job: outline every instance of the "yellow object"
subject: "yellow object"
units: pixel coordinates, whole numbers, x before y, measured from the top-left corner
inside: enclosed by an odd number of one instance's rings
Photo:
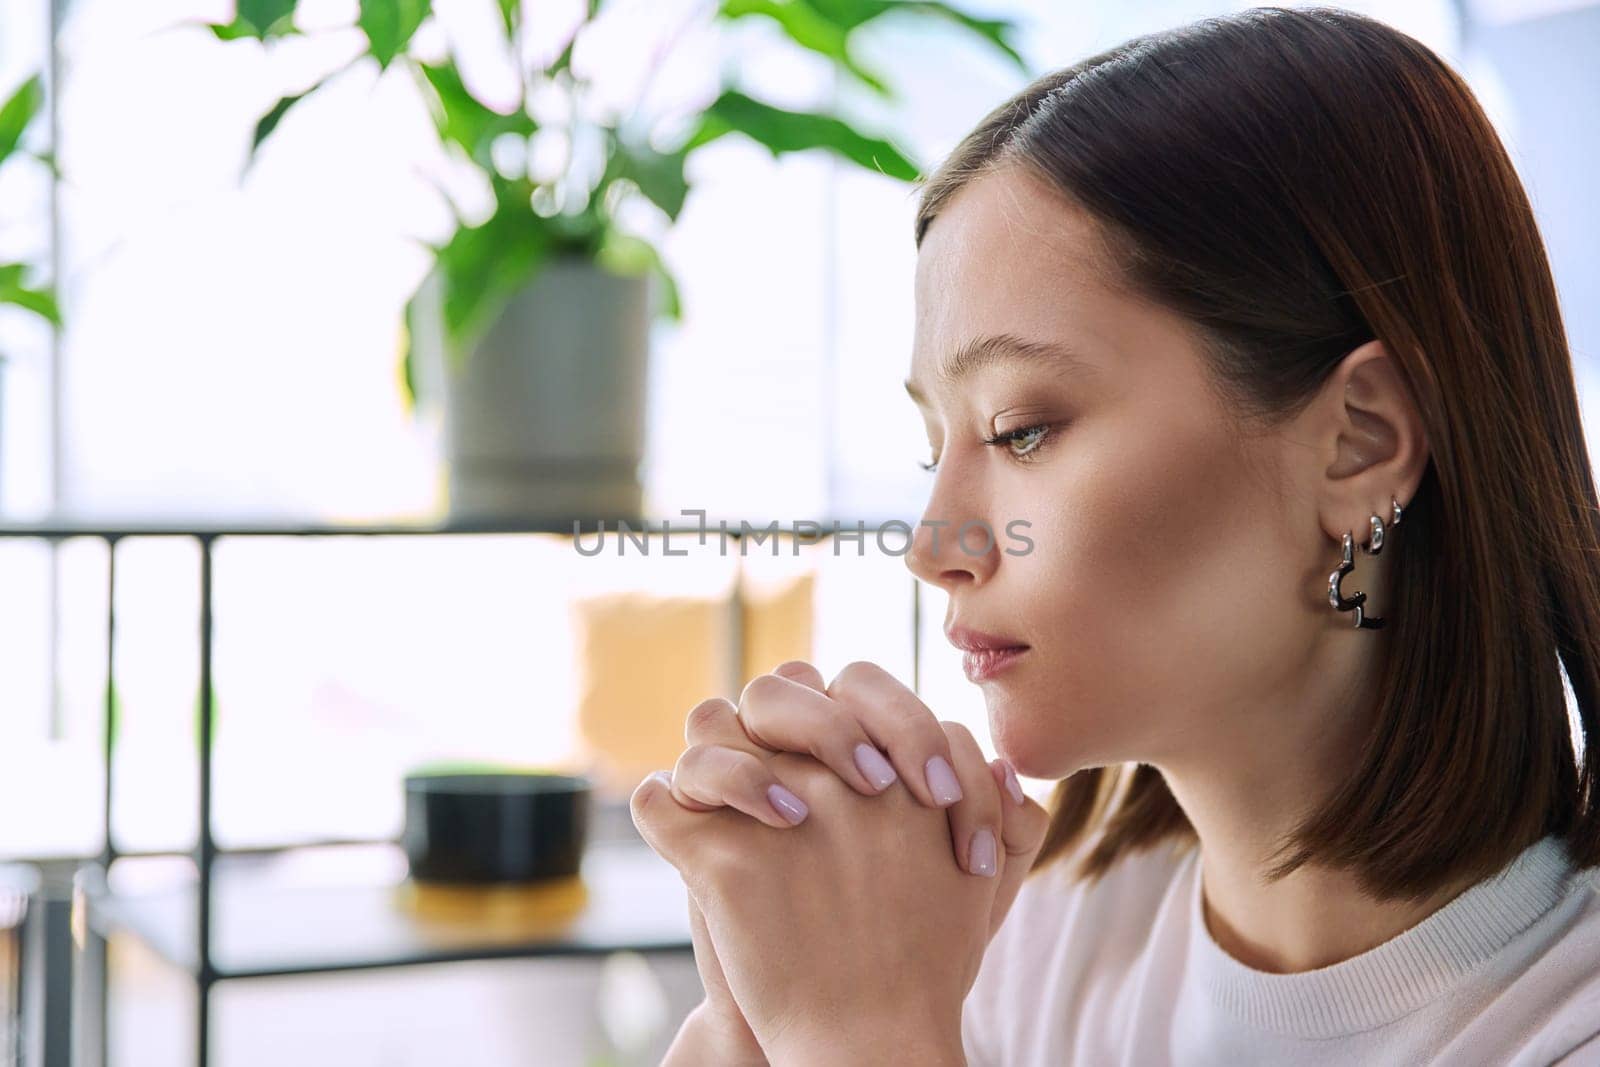
[[[811,659],[813,646],[814,606],[813,601],[815,578],[812,573],[802,573],[779,580],[762,582],[747,581],[743,588],[744,653],[740,678],[740,688],[751,679],[790,659]]]
[[[724,598],[672,596],[633,592],[604,594],[575,602],[572,613],[579,666],[578,721],[589,773],[603,792],[627,794],[652,770],[672,768],[685,747],[684,725],[689,710],[707,697],[720,696],[736,701],[745,682],[785,660],[811,658],[813,574],[804,573],[744,587],[737,610]],[[737,637],[735,619],[742,630],[743,653],[736,665],[727,659]]]
[[[581,914],[588,902],[588,889],[579,875],[531,883],[470,886],[435,883],[409,878],[394,887],[397,907],[443,934],[458,936],[481,934],[521,937],[535,937],[560,934]]]

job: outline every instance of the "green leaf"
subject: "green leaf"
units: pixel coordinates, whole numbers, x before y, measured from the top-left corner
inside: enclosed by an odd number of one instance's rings
[[[62,173],[53,152],[46,151],[37,153],[27,153],[47,168],[52,178],[58,180],[62,180]]]
[[[16,148],[25,130],[40,109],[43,99],[42,81],[36,74],[24,81],[0,107],[0,162],[4,161]]]
[[[442,137],[460,146],[472,160],[485,170],[492,170],[490,146],[496,137],[509,132],[530,137],[538,128],[532,117],[520,109],[509,114],[498,112],[486,106],[469,92],[454,65],[448,62],[436,65],[418,62],[417,66],[432,91],[435,125]]]
[[[207,28],[221,41],[226,42],[242,39],[260,39],[260,33],[253,25],[236,20],[230,23],[213,23],[207,24]]]
[[[502,775],[555,774],[570,774],[571,770],[565,770],[556,762],[517,762],[442,758],[409,765],[403,771],[404,776]]]
[[[662,302],[661,311],[666,317],[675,322],[682,322],[683,315],[680,291],[675,279],[664,263],[657,263],[656,276],[661,284]]]
[[[219,739],[218,735],[220,703],[216,686],[214,682],[209,688],[211,703],[209,720],[212,746],[214,749]],[[202,701],[201,694],[197,691],[194,708],[195,745],[200,748],[202,729]]]
[[[61,315],[52,289],[27,286],[23,280],[26,267],[22,264],[0,264],[0,304],[10,304],[34,312],[56,326],[61,325]]]
[[[277,101],[271,109],[258,120],[254,128],[249,154],[251,160],[261,144],[278,126],[291,107],[292,107],[320,86],[320,81],[317,85],[301,93],[283,97]]]
[[[587,0],[584,17],[573,29],[557,59],[552,63],[545,72],[548,77],[563,72],[570,71],[574,50],[579,38],[596,17],[602,4],[602,0]]]
[[[297,0],[239,0],[234,20],[229,23],[209,23],[209,27],[218,40],[229,41],[249,38],[264,41],[273,38],[294,35],[299,32],[292,23]]]
[[[668,153],[661,153],[643,145],[633,145],[618,140],[608,161],[605,174],[598,186],[602,190],[612,181],[619,178],[632,180],[643,195],[659,207],[674,222],[683,208],[689,187],[685,174],[687,150],[682,149]]]
[[[105,707],[108,718],[106,729],[109,736],[108,746],[114,751],[120,734],[123,715],[122,702],[114,682],[108,678],[105,689]]]
[[[478,226],[460,228],[437,253],[442,276],[444,327],[451,359],[460,361],[496,319],[515,292],[529,280],[543,262],[553,243],[549,220],[539,217],[531,207],[532,184],[524,180],[512,182],[496,179],[496,211]]]
[[[296,0],[237,0],[236,9],[236,17],[265,30],[280,22],[292,18],[296,5]]]
[[[678,286],[656,247],[642,238],[609,228],[595,257],[596,263],[618,274],[638,274],[648,272],[660,282],[661,314],[674,321],[682,321],[682,307]]]
[[[916,180],[920,169],[897,148],[886,140],[863,134],[835,116],[786,110],[756,100],[736,90],[728,89],[704,111],[699,125],[681,150],[687,152],[731,132],[741,133],[768,147],[774,156],[817,148],[825,149],[864,168],[908,181]]]
[[[385,69],[409,44],[421,24],[430,12],[431,0],[361,0],[358,19],[358,25],[368,39],[370,52],[379,62],[380,70]]]
[[[52,294],[48,290],[27,289],[20,288],[7,291],[0,291],[0,303],[9,303],[34,312],[53,324],[59,326],[61,322],[59,309]]]
[[[562,72],[570,71],[573,55],[578,35],[575,31],[572,36],[568,39],[562,51],[551,65],[547,73],[552,77]]]
[[[254,128],[245,166],[246,171],[254,162],[255,156],[260,146],[278,127],[288,111],[305,98],[316,92],[334,78],[348,70],[364,57],[358,56],[326,75],[302,92],[280,98],[269,111],[258,120]]]
[[[1009,20],[985,19],[971,15],[949,4],[926,0],[799,0],[819,15],[847,32],[888,13],[909,13],[943,19],[959,25],[980,37],[1007,56],[1021,71],[1028,71],[1027,64],[1010,39],[1018,30],[1017,24]]]
[[[849,29],[827,18],[802,0],[722,0],[719,16],[730,21],[755,16],[768,18],[776,22],[786,36],[800,46],[833,60],[836,64],[873,90],[885,96],[891,94],[888,85],[880,78],[860,65],[851,53],[849,46]]]
[[[416,296],[407,303],[403,316],[401,351],[400,376],[403,402],[408,410],[414,411],[418,401],[415,348]]]
[[[903,6],[918,13],[940,17],[959,25],[987,41],[992,46],[1008,57],[1019,70],[1025,73],[1029,71],[1028,63],[1012,42],[1011,37],[1020,31],[1015,21],[999,19],[986,19],[970,15],[948,4],[921,0],[910,0]]]
[[[497,209],[481,225],[460,227],[444,245],[433,249],[440,283],[446,370],[456,369],[509,302],[565,240],[556,219],[543,219],[531,209],[532,182],[494,178]],[[400,374],[406,402],[414,408],[417,399],[416,344],[419,303],[425,296],[420,288],[409,300],[405,309]]]
[[[508,35],[513,34],[520,19],[520,0],[498,0],[498,6],[504,27]]]

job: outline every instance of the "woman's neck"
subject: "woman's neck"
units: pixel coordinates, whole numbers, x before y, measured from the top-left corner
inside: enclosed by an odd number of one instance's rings
[[[1470,879],[1439,887],[1424,898],[1380,900],[1363,891],[1355,872],[1308,862],[1281,879],[1268,883],[1264,873],[1280,858],[1276,850],[1303,815],[1350,776],[1368,729],[1367,717],[1346,700],[1319,707],[1299,700],[1268,706],[1235,737],[1209,739],[1204,751],[1190,748],[1183,759],[1158,765],[1196,832],[1203,858],[1202,913],[1216,943],[1243,964],[1270,973],[1293,973],[1326,966],[1365,952],[1417,924],[1471,885]]]
[[[1353,874],[1307,864],[1275,883],[1264,885],[1260,875],[1266,864],[1236,856],[1226,857],[1203,842],[1202,913],[1209,933],[1218,946],[1244,965],[1269,973],[1297,973],[1331,965],[1369,951],[1416,925],[1471,886],[1472,878],[1442,887],[1421,900],[1375,900],[1360,889]]]

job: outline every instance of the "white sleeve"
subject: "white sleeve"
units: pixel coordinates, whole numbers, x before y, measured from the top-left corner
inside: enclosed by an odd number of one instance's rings
[[[1600,1031],[1597,1031],[1590,1039],[1585,1041],[1580,1045],[1570,1050],[1559,1060],[1554,1063],[1553,1067],[1592,1067],[1600,1063]]]
[[[1572,1014],[1572,1021],[1562,1034],[1564,1049],[1559,1060],[1553,1061],[1561,1067],[1593,1067],[1600,1064],[1600,989],[1578,1001]]]
[[[963,1003],[961,1030],[964,1056],[968,1067],[1001,1067],[985,1015],[978,994],[977,984]]]
[[[1595,1067],[1600,1064],[1600,987],[1583,993],[1572,1002],[1563,1005],[1552,1022],[1534,1036],[1534,1040],[1520,1049],[1511,1062],[1518,1067]]]
[[[1003,1067],[1002,1031],[1007,1021],[1003,1014],[1007,1001],[1002,988],[1007,972],[1013,969],[1014,947],[1019,931],[1026,926],[1026,912],[1036,887],[1025,881],[1006,917],[989,942],[973,985],[963,1003],[961,1026],[964,1053],[969,1067]]]

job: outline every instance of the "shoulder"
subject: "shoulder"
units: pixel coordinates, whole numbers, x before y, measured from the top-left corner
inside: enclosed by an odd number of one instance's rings
[[[1534,1005],[1535,1033],[1514,1058],[1514,1064],[1600,1064],[1600,867],[1578,870],[1573,888],[1541,925],[1549,929],[1528,931],[1534,942],[1530,964],[1502,997],[1521,1000]]]
[[[1154,922],[1178,875],[1192,859],[1192,844],[1165,841],[1149,848],[1125,853],[1099,878],[1089,882],[1075,877],[1076,866],[1096,840],[1090,836],[1027,878],[990,943],[963,1009],[963,1034],[969,1063],[974,1067],[1005,1062],[1033,1062],[1023,1049],[1043,1050],[1053,1039],[1036,1028],[1049,1023],[1068,1024],[1060,1015],[1097,984],[1127,973],[1146,949]],[[1043,997],[1050,999],[1051,1013],[1041,1011]]]
[[[1545,1067],[1550,1064],[1600,1064],[1600,869],[1589,867],[1574,872],[1574,884],[1560,902],[1514,942],[1515,978],[1499,983],[1498,989],[1458,1039],[1458,1045],[1504,1037],[1509,1019],[1520,1021],[1517,1027],[1529,1036],[1507,1051],[1506,1061],[1518,1067]]]

